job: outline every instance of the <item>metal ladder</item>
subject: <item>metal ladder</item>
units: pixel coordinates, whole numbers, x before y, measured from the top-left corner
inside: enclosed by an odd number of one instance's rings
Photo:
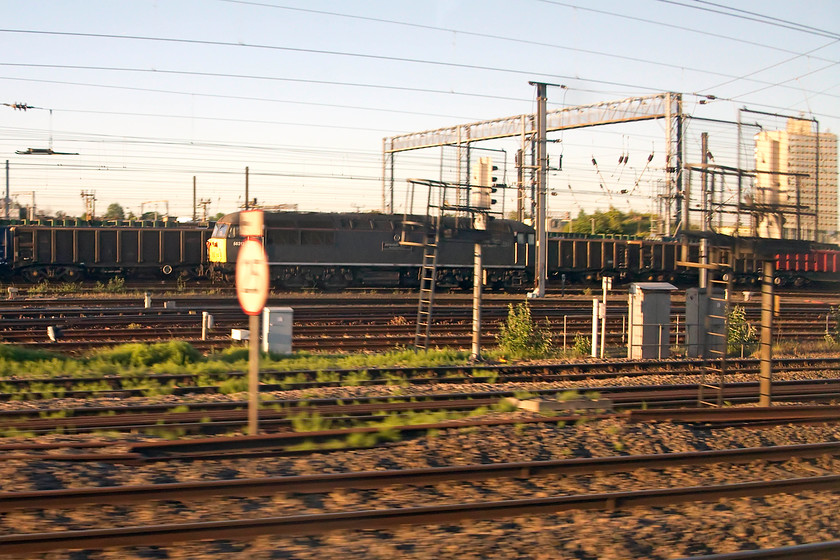
[[[416,350],[425,350],[429,349],[437,272],[438,249],[440,238],[440,228],[436,227],[431,231],[426,231],[426,241],[424,248],[423,262],[420,273],[420,285],[414,345]]]
[[[446,184],[433,181],[410,181],[409,186],[410,196],[413,201],[414,187],[418,184],[429,187],[426,201],[425,218],[420,221],[408,219],[410,209],[407,209],[400,240],[401,245],[421,247],[423,251],[423,257],[420,272],[420,284],[414,344],[415,351],[429,349],[437,275],[438,259],[438,251],[441,239],[441,227],[443,219],[444,204],[433,204],[432,199],[432,186],[439,187]],[[440,199],[445,201],[445,187]],[[439,211],[433,216],[431,211],[435,208]],[[419,238],[411,237],[411,233],[419,234]]]
[[[730,308],[730,299],[732,291],[733,272],[725,263],[718,263],[715,268],[709,270],[706,295],[705,338],[700,382],[698,386],[698,406],[722,407],[724,403],[724,392],[727,370],[727,355]]]

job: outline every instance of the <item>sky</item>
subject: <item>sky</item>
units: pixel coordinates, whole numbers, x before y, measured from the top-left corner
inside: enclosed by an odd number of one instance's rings
[[[344,0],[33,0],[4,3],[0,36],[0,124],[0,158],[9,162],[10,197],[45,214],[83,215],[83,192],[95,194],[98,215],[117,202],[128,212],[155,211],[181,218],[237,211],[244,203],[247,167],[249,196],[265,206],[294,205],[305,211],[383,211],[383,137],[536,112],[536,92],[529,80],[557,84],[548,88],[548,110],[670,92],[682,93],[686,115],[686,160],[698,160],[700,132],[707,132],[716,160],[753,168],[749,140],[758,128],[784,128],[784,120],[764,113],[815,118],[821,131],[840,131],[840,3],[835,0],[776,1],[676,0],[426,0]],[[664,120],[564,131],[550,135],[549,214],[599,210],[654,210],[666,172]],[[454,149],[433,148],[396,155],[394,211],[405,208],[405,178],[453,180]],[[490,155],[509,185],[516,179],[513,163],[518,139],[476,143],[476,155]],[[79,155],[16,155],[32,148]],[[514,193],[505,194],[502,204],[510,210]],[[24,111],[8,106],[18,103],[33,107]],[[751,124],[738,133],[737,120]]]

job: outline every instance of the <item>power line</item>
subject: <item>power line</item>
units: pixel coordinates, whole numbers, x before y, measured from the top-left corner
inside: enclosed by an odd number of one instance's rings
[[[785,64],[802,57],[807,56],[812,53],[828,47],[837,43],[839,41],[836,40],[801,54],[756,70],[739,78],[730,80],[705,89],[711,91],[721,87],[748,77]]]
[[[244,5],[249,5],[336,17],[398,25],[415,28],[478,37],[488,38],[507,41],[522,44],[555,48],[588,54],[592,54],[674,68],[681,69],[679,65],[644,59],[629,56],[550,43],[481,32],[475,32],[461,29],[442,27],[403,21],[329,11],[272,4],[247,0],[218,0],[222,2]],[[561,2],[547,2],[573,8],[618,16],[661,25],[668,25],[663,23],[639,18],[632,18],[615,13],[602,11]],[[784,50],[772,45],[751,43],[758,46],[780,50]],[[739,38],[728,36],[720,36],[735,41],[744,41]],[[709,34],[701,30],[693,30],[698,33]]]
[[[799,80],[799,79],[827,69],[840,64],[840,63],[835,63],[806,73],[793,78],[791,78],[777,84],[773,84],[754,90],[748,92],[734,97],[733,99],[743,98],[743,97],[757,93],[776,86],[783,85],[784,83]]]
[[[416,112],[334,104],[325,104],[303,101],[281,100],[269,98],[218,94],[149,88],[135,87],[131,86],[102,84],[56,80],[48,80],[0,76],[0,80],[18,81],[76,86],[146,92],[189,96],[264,102],[302,105],[325,106],[344,109],[352,109],[387,112],[392,112],[402,114],[411,114],[426,116],[469,119],[469,117],[456,117],[449,115],[445,115]],[[380,132],[386,132],[381,129],[371,129],[359,127],[349,127],[331,123],[327,125],[308,123],[283,123],[286,124],[313,127],[340,128],[355,130],[368,130]],[[387,131],[391,132],[406,132],[404,131]]]
[[[679,25],[659,21],[602,10],[592,8],[555,0],[536,0],[544,3],[567,7],[582,11],[586,11],[644,23],[646,23],[707,36],[724,39],[736,42],[792,54],[799,54],[799,52],[774,45],[752,41],[744,39]]]
[[[192,76],[289,82],[296,83],[404,91],[475,97],[516,101],[531,101],[527,99],[493,95],[400,86],[292,78],[261,75],[195,71],[123,67],[80,65],[40,64],[0,62],[0,66],[20,68],[40,68],[118,72]],[[729,74],[666,64],[664,65],[682,70],[689,70],[732,79],[722,85],[745,79],[757,71],[742,77]],[[389,111],[384,109],[331,104],[322,105],[342,108]],[[424,116],[435,116],[451,118],[469,118],[447,115],[420,113],[412,113]],[[581,81],[597,83],[609,83],[578,77]],[[613,82],[609,84],[645,89],[641,87],[628,84],[617,84]],[[310,104],[319,105],[311,102],[287,101],[287,103]],[[798,55],[790,60],[806,55],[826,46]],[[757,83],[766,85],[772,82],[753,79]],[[401,110],[390,112],[411,113]],[[433,65],[436,61],[424,61]],[[508,71],[502,68],[497,71]],[[92,86],[97,84],[86,84]]]
[[[579,81],[605,85],[630,88],[647,92],[667,90],[669,88],[652,88],[634,84],[559,74],[494,66],[469,64],[404,57],[399,57],[342,51],[238,42],[130,35],[11,29],[0,29],[0,33],[25,34],[130,40],[212,46],[223,46],[260,49],[355,58],[436,66],[474,70],[480,70],[521,75],[531,77],[548,77],[556,80]],[[187,71],[167,71],[147,69],[130,69],[111,67],[82,67],[77,68],[82,69],[117,70],[134,72],[192,74]],[[195,75],[221,76],[234,78],[247,77],[258,79],[284,79],[261,76],[240,76],[233,74],[196,73]],[[567,5],[553,0],[540,0],[551,4]],[[719,73],[697,69],[690,69],[701,73],[715,74]],[[55,65],[51,67],[65,67],[70,69],[74,66]],[[9,66],[20,65],[15,63],[4,63]],[[723,76],[731,78],[735,76],[723,74]],[[792,51],[785,51],[794,54],[799,54]],[[683,70],[688,68],[676,66]],[[40,65],[30,65],[36,68]]]
[[[183,44],[209,46],[220,46],[258,49],[311,54],[347,57],[394,62],[419,64],[473,70],[484,70],[530,76],[547,77],[555,79],[576,79],[572,76],[567,76],[536,71],[478,65],[441,61],[426,60],[406,57],[401,57],[321,49],[315,49],[251,43],[147,36],[51,31],[12,29],[0,29],[0,33],[24,34],[92,38],[103,38],[121,40],[129,40]],[[595,82],[626,87],[638,87],[608,81],[586,80]]]
[[[840,34],[833,32],[773,17],[758,13],[727,6],[703,0],[693,0],[696,2],[725,9],[720,10],[688,4],[674,0],[656,0],[663,3],[724,15],[740,19],[793,30],[814,35],[821,36],[829,38],[840,39]]]
[[[396,25],[425,30],[447,33],[454,33],[466,36],[498,40],[520,44],[558,49],[577,53],[594,55],[632,62],[638,62],[678,70],[687,69],[681,65],[614,53],[559,44],[507,36],[483,32],[470,31],[463,29],[450,28],[417,23],[375,17],[296,7],[245,0],[219,0],[219,1],[235,4],[256,6],[311,14]],[[734,77],[710,70],[700,70],[707,73],[727,77]]]

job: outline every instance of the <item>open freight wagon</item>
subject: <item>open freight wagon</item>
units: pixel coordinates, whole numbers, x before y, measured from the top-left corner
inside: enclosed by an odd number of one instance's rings
[[[123,224],[89,225],[85,222],[69,225],[50,223],[28,223],[6,226],[0,230],[2,262],[6,276],[17,277],[30,282],[38,282],[42,280],[71,281],[104,277],[119,276],[127,279],[163,277],[197,277],[203,274],[206,263],[205,244],[212,230],[207,224],[178,224],[174,222],[124,222]]]

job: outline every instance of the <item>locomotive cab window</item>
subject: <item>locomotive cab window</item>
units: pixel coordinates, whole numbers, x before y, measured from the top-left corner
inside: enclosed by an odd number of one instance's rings
[[[218,238],[222,238],[226,237],[228,228],[230,224],[226,223],[217,223],[214,229],[213,233],[211,237]]]

